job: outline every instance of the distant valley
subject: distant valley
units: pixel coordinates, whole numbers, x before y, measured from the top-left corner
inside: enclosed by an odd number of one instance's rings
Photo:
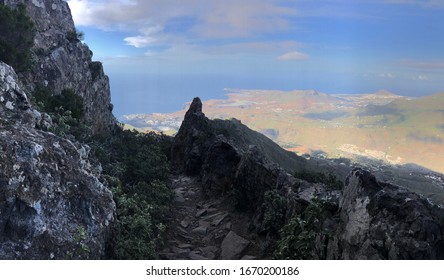
[[[228,90],[227,99],[205,101],[203,105],[207,116],[212,119],[238,119],[251,128],[264,134],[286,149],[301,155],[334,158],[349,158],[357,160],[367,159],[378,162],[396,165],[412,164],[419,165],[444,174],[444,163],[441,156],[444,152],[444,93],[418,98],[407,98],[384,90],[369,94],[346,95],[321,93],[313,90],[278,91],[264,90]],[[123,116],[120,120],[129,127],[144,131],[156,131],[171,135],[177,132],[189,103],[182,110],[171,114],[140,114]]]

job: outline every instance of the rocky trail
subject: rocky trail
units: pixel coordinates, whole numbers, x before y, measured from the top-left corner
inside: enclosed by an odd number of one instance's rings
[[[159,255],[161,259],[202,260],[229,259],[256,259],[259,251],[258,247],[254,241],[255,236],[248,232],[248,227],[249,221],[246,215],[232,211],[223,199],[206,198],[202,193],[197,179],[183,176],[177,176],[171,179],[172,187],[175,193],[175,199],[170,214],[168,227],[163,248],[161,248]]]

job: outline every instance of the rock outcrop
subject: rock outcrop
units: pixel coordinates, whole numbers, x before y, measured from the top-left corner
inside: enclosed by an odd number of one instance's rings
[[[99,167],[92,164],[88,158],[89,147],[57,136],[46,131],[51,125],[51,118],[33,109],[23,88],[12,68],[0,61],[0,259],[99,259],[106,258],[112,249],[116,226],[116,207],[110,191],[98,180]]]
[[[360,169],[354,169],[349,176],[339,206],[339,215],[341,222],[338,230],[334,233],[335,239],[329,245],[328,258],[335,259],[444,259],[444,209],[433,204],[416,194],[392,185],[377,182],[374,176],[368,172]]]
[[[30,1],[16,0],[0,0],[1,3],[15,8],[20,3],[25,5],[27,13],[35,23],[36,31],[34,53],[35,64],[32,70],[19,74],[27,92],[31,93],[38,87],[44,87],[54,94],[58,95],[65,89],[70,89],[84,98],[85,116],[86,120],[91,123],[94,134],[107,131],[110,126],[116,123],[112,110],[109,81],[108,77],[104,74],[102,64],[98,62],[92,61],[92,53],[86,45],[79,40],[68,4],[62,0],[34,0]]]
[[[345,186],[342,190],[335,189],[322,183],[312,183],[296,178],[287,172],[289,166],[299,166],[305,162],[301,159],[293,158],[269,142],[266,137],[253,132],[236,120],[223,121],[207,119],[202,111],[202,105],[199,99],[195,98],[174,141],[172,152],[173,164],[178,171],[197,177],[200,181],[202,191],[206,196],[221,199],[225,198],[228,203],[234,203],[236,209],[248,214],[250,222],[246,227],[260,235],[267,236],[267,242],[257,247],[273,247],[273,242],[268,239],[277,239],[279,230],[296,216],[301,218],[308,205],[321,201],[329,202],[330,207],[324,208],[316,219],[320,221],[320,228],[311,242],[315,242],[313,251],[309,254],[312,258],[323,259],[444,259],[444,209],[431,203],[426,199],[403,188],[386,183],[378,182],[372,174],[359,168],[353,170],[345,180]],[[289,156],[283,163],[288,163],[286,169],[282,168],[279,160],[274,159]],[[270,248],[262,252],[262,257],[270,257]],[[242,257],[237,253],[223,256],[229,258]],[[234,243],[226,241],[223,248],[231,248]],[[233,236],[226,236],[226,240],[231,240]]]

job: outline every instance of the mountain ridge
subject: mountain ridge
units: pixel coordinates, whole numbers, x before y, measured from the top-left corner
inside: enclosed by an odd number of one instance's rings
[[[444,104],[442,92],[429,97],[412,98],[400,96],[386,91],[380,91],[373,94],[347,95],[328,95],[328,97],[306,95],[306,91],[278,91],[234,90],[227,99],[203,101],[207,114],[212,119],[223,119],[236,118],[256,130],[264,133],[283,147],[300,155],[322,150],[332,158],[353,156],[354,153],[344,152],[344,145],[354,145],[360,154],[374,159],[399,164],[414,163],[444,174],[444,167],[435,152],[444,151],[444,145],[440,145],[440,139],[444,139],[440,110]],[[177,131],[185,111],[182,110],[171,114],[141,114],[122,117],[120,120],[141,130],[162,132],[171,135]],[[306,99],[300,99],[301,96],[310,96]],[[434,154],[427,151],[434,151]]]
[[[262,135],[247,133],[250,129],[236,120],[209,120],[202,111],[202,104],[199,98],[195,98],[186,114],[179,131],[173,140],[172,153],[172,165],[178,174],[190,176],[194,179],[182,177],[180,187],[176,192],[179,196],[177,209],[187,209],[179,206],[185,201],[183,197],[189,187],[186,182],[192,183],[193,194],[197,184],[209,200],[208,205],[196,214],[197,220],[193,222],[190,235],[188,239],[182,236],[190,224],[189,219],[182,221],[180,225],[169,232],[173,246],[168,246],[161,252],[166,259],[207,259],[222,258],[271,258],[270,253],[279,259],[444,259],[443,233],[444,229],[444,210],[423,197],[401,187],[378,181],[373,174],[360,168],[352,168],[344,180],[343,187],[327,181],[308,182],[308,177],[298,170],[292,176],[267,154],[268,149],[284,150],[276,145],[267,148],[265,143],[271,141]],[[212,205],[219,207],[224,204],[234,206],[227,213],[215,214],[224,217],[218,221],[215,229],[204,224],[205,215]],[[236,220],[227,220],[239,216],[235,213],[242,213],[247,217],[249,232],[237,227],[227,229],[225,223],[236,224]],[[310,166],[310,161],[293,155],[301,161],[300,168],[312,176],[323,169],[315,165]],[[241,244],[249,244],[257,255],[246,257],[246,246]],[[217,242],[217,233],[228,232],[223,242]],[[195,246],[204,246],[208,243],[213,244],[210,255],[206,246],[195,249]],[[194,234],[205,235],[204,239],[194,240]],[[186,247],[182,244],[186,239],[191,243]],[[251,137],[264,139],[255,142]],[[227,249],[239,246],[239,250]],[[333,161],[331,165],[342,166]],[[308,233],[311,238],[303,239]],[[267,236],[266,241],[261,236]]]

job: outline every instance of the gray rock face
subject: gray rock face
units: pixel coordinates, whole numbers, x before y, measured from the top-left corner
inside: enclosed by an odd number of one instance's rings
[[[116,227],[116,207],[111,193],[98,179],[99,169],[88,161],[89,147],[56,136],[39,128],[50,125],[51,121],[50,117],[40,113],[32,108],[12,68],[0,62],[0,259],[99,259],[107,257],[107,251],[111,249]]]
[[[1,3],[14,7],[21,3],[25,4],[28,15],[35,21],[37,32],[35,39],[34,57],[36,61],[34,68],[30,71],[21,74],[21,79],[27,91],[32,92],[38,86],[45,87],[55,94],[59,94],[65,89],[71,89],[84,98],[86,120],[92,124],[93,132],[97,133],[106,132],[110,125],[116,122],[112,112],[109,81],[103,70],[101,62],[92,62],[92,53],[87,46],[78,39],[74,24],[68,4],[62,0],[34,0],[30,1],[14,0],[0,0]]]
[[[1,108],[0,106],[1,113],[3,118],[9,117],[14,114],[17,114],[21,112],[30,108],[29,100],[27,96],[18,83],[18,78],[13,68],[6,64],[0,61],[0,100]]]
[[[336,233],[337,239],[329,245],[329,258],[338,259],[444,259],[444,209],[432,204],[418,195],[391,185],[377,182],[374,176],[368,172],[360,169],[356,169],[349,175],[340,204],[339,215],[343,224]]]
[[[209,121],[202,112],[202,103],[199,98],[195,98],[186,114],[184,121],[175,138],[172,148],[172,163],[179,172],[183,172],[189,175],[195,175],[199,174],[203,163],[204,157],[203,158],[204,153],[207,149],[208,139],[215,137]]]
[[[202,112],[202,104],[199,98],[195,98],[187,112],[181,127],[174,140],[172,151],[172,160],[177,170],[182,171],[189,175],[200,175],[202,179],[202,185],[206,194],[211,196],[229,193],[234,191],[243,203],[253,209],[260,205],[263,194],[267,189],[280,189],[292,186],[291,176],[277,165],[271,162],[253,145],[247,145],[248,141],[244,139],[233,139],[224,135],[229,133],[224,126],[219,127],[217,122],[208,119]],[[239,130],[250,130],[237,120],[231,120],[229,125]]]
[[[372,174],[361,169],[355,169],[348,175],[344,190],[333,190],[320,183],[311,183],[295,178],[280,167],[274,159],[278,155],[287,155],[281,151],[277,151],[261,136],[253,133],[238,121],[211,121],[202,113],[200,100],[195,98],[174,141],[173,158],[180,171],[188,172],[200,177],[202,190],[208,197],[235,197],[237,209],[251,214],[250,225],[245,225],[260,234],[276,237],[277,232],[296,215],[300,215],[314,199],[328,201],[331,206],[324,208],[319,216],[321,230],[314,239],[316,251],[310,256],[321,259],[444,259],[444,210],[416,194],[399,187],[385,183],[378,182]],[[248,143],[258,143],[268,147],[268,149]],[[226,255],[222,258],[232,258]]]
[[[52,120],[47,114],[41,113],[31,107],[28,96],[22,88],[22,85],[12,67],[0,61],[0,115],[2,119],[2,124],[5,125],[14,123],[18,121],[32,127],[46,130],[52,126]]]

